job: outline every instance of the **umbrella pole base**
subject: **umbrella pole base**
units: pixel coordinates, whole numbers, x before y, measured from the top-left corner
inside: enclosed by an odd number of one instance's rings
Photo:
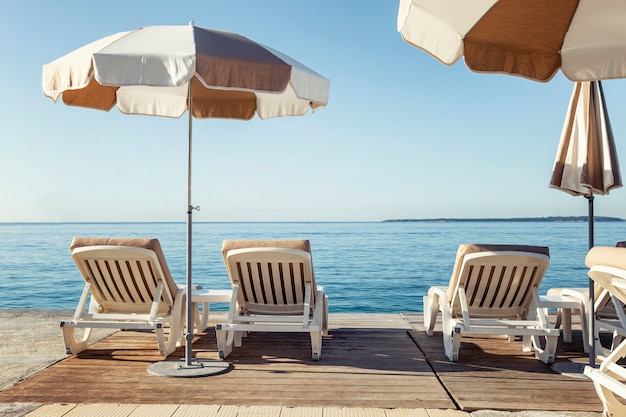
[[[209,376],[221,374],[230,369],[230,364],[227,362],[209,359],[193,359],[190,365],[186,365],[186,359],[179,359],[167,360],[153,363],[148,368],[149,373],[156,376],[171,377],[187,378]]]
[[[572,378],[589,379],[584,373],[584,369],[589,363],[566,361],[555,362],[555,363],[551,365],[551,370],[556,373]]]

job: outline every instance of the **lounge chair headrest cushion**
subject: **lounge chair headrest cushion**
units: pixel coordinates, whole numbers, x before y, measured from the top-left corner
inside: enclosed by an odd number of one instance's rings
[[[456,258],[455,269],[456,274],[461,266],[463,259],[466,255],[479,252],[510,251],[514,251],[536,253],[545,255],[549,257],[549,248],[544,246],[513,245],[501,244],[461,244],[458,249]]]
[[[290,249],[295,249],[305,251],[311,254],[310,244],[309,240],[224,240],[222,247],[222,254],[225,260],[228,251],[238,249],[253,248],[268,247]]]
[[[125,246],[141,248],[152,250],[156,253],[158,259],[166,281],[172,295],[176,296],[178,288],[170,273],[165,257],[162,251],[160,243],[158,239],[150,238],[110,238],[88,237],[74,237],[70,246],[70,251],[72,251],[76,248],[90,246],[110,245],[113,246]]]
[[[597,265],[602,265],[626,270],[626,247],[595,246],[589,250],[584,263],[590,268]]]

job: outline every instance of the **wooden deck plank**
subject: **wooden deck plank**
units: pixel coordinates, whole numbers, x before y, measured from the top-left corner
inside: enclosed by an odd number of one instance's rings
[[[484,409],[493,409],[515,411],[523,410],[601,412],[602,405],[594,389],[592,381],[587,378],[572,378],[553,372],[549,366],[536,359],[533,352],[523,352],[521,340],[509,341],[506,336],[489,336],[471,335],[463,337],[458,362],[452,363],[444,355],[440,323],[438,322],[432,337],[425,334],[421,315],[404,317],[411,322],[414,331],[409,332],[425,355],[442,382],[462,410],[469,411]],[[568,344],[559,339],[556,361],[572,360],[586,362],[588,358],[582,349],[581,330],[574,330],[572,343]]]
[[[193,415],[194,406],[209,405],[220,408],[196,408],[204,415],[223,417],[251,416],[270,417],[270,407],[283,407],[279,417],[320,417],[319,410],[327,417],[332,413],[346,417],[357,410],[374,417],[384,408],[387,417],[424,417],[466,415],[455,408],[470,411],[485,409],[508,410],[580,411],[600,412],[602,407],[590,380],[565,377],[554,372],[530,353],[522,352],[520,341],[508,342],[506,338],[472,336],[464,339],[458,363],[451,363],[444,356],[440,331],[430,338],[424,334],[420,315],[352,314],[331,314],[331,335],[324,339],[321,361],[311,361],[309,336],[305,334],[282,334],[253,333],[244,339],[243,347],[234,349],[228,360],[232,368],[224,374],[205,378],[164,378],[151,375],[146,371],[150,364],[164,359],[158,353],[153,335],[147,332],[127,331],[117,332],[80,354],[68,358],[0,393],[0,402],[38,402],[50,405],[64,403],[79,405],[109,403],[148,407],[152,404],[171,404],[177,408],[168,411],[179,417]],[[218,360],[214,332],[209,329],[194,340],[194,356]],[[575,331],[572,345],[560,342],[556,360],[585,361],[579,331]],[[169,358],[182,358],[184,351],[181,347]]]
[[[244,339],[243,347],[235,349],[228,359],[232,367],[230,372],[207,378],[161,378],[148,374],[147,367],[153,362],[163,359],[154,348],[154,336],[148,332],[126,331],[118,332],[81,353],[60,362],[0,394],[0,402],[53,402],[150,404],[154,403],[177,404],[206,404],[304,407],[309,406],[381,408],[393,407],[416,408],[455,408],[454,404],[433,374],[423,355],[408,335],[408,323],[398,315],[372,315],[367,321],[350,314],[331,322],[331,335],[324,340],[321,361],[311,361],[309,334],[252,333]],[[218,360],[214,333],[211,328],[194,342],[194,354],[198,357]],[[184,350],[179,348],[171,357],[182,357]]]

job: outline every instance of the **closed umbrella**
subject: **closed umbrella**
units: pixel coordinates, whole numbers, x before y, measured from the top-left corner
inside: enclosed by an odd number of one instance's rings
[[[86,45],[48,64],[43,67],[43,93],[56,102],[59,98],[67,105],[85,107],[108,111],[116,106],[122,113],[174,117],[180,117],[187,111],[189,117],[187,141],[188,150],[187,213],[187,266],[186,277],[187,299],[187,324],[185,364],[174,368],[171,376],[196,376],[213,371],[204,369],[201,361],[192,359],[193,317],[191,309],[192,274],[192,213],[195,209],[191,199],[192,118],[225,118],[247,120],[257,115],[262,119],[284,116],[304,115],[311,109],[323,107],[328,103],[329,81],[301,63],[275,50],[234,33],[197,27],[191,22],[185,26],[150,26],[109,36]]]
[[[594,195],[606,195],[612,189],[622,186],[618,160],[612,131],[600,80],[576,83],[573,91],[555,161],[550,186],[575,196],[585,196],[588,201],[589,249],[594,246]],[[595,364],[594,301],[595,297],[593,280],[589,279],[590,330],[589,338],[590,365]]]
[[[559,70],[572,81],[592,81],[609,79],[626,78],[626,27],[623,23],[626,15],[626,2],[622,0],[522,0],[399,0],[397,27],[404,41],[426,52],[446,65],[453,65],[462,57],[469,69],[476,72],[514,75],[542,82],[550,80]],[[590,364],[594,366],[595,360],[590,349]]]
[[[613,134],[605,101],[602,86],[600,81],[576,83],[573,91],[555,161],[550,186],[576,196],[584,196],[588,198],[592,208],[594,195],[606,195],[611,190],[622,186],[620,171]],[[593,226],[590,226],[589,247],[593,246]],[[589,217],[590,225],[593,224],[593,217]]]

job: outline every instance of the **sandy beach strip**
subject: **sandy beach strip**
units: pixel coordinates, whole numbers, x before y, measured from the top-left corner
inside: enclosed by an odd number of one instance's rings
[[[4,309],[0,309],[0,391],[5,390],[40,371],[68,357],[66,353],[61,330],[59,325],[61,320],[71,319],[75,310]],[[19,416],[37,407],[37,405],[29,404],[0,404],[0,416]],[[90,341],[91,345],[112,333],[116,330],[104,329],[95,329]]]

